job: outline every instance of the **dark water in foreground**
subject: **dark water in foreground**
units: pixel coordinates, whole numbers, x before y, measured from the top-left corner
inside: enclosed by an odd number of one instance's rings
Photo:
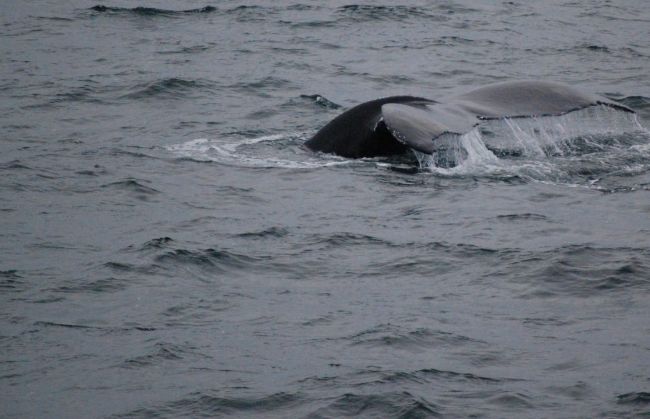
[[[650,415],[650,134],[646,128],[650,115],[650,15],[645,1],[587,1],[515,2],[427,1],[378,5],[348,2],[219,2],[169,1],[97,3],[78,0],[0,3],[1,66],[0,95],[0,416],[5,417],[473,417],[633,417]],[[413,94],[434,98],[497,81],[531,78],[568,82],[622,101],[639,112],[637,118],[600,108],[562,118],[501,122],[447,143],[433,160],[417,156],[353,161],[310,153],[300,145],[330,118],[360,101],[393,94]]]

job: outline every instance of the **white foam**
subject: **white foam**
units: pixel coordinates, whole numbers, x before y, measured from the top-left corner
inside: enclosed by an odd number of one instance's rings
[[[294,153],[296,160],[291,160],[285,157],[292,156],[285,147],[274,147],[270,153],[265,149],[263,154],[256,150],[256,146],[263,146],[267,143],[282,142],[289,143],[295,140],[303,141],[304,135],[299,133],[269,135],[251,138],[226,138],[221,140],[204,138],[196,139],[179,144],[170,145],[165,148],[174,154],[200,161],[209,161],[229,165],[244,167],[305,169],[347,164],[352,161],[335,156],[308,156],[304,153]],[[283,157],[275,157],[270,154],[281,152]]]
[[[451,134],[446,134],[436,140],[445,145],[441,148],[437,148],[432,155],[430,155],[414,151],[416,157],[419,163],[420,167],[442,175],[457,175],[499,168],[499,159],[487,148],[478,127],[468,133],[460,136]],[[441,162],[445,166],[440,166]]]
[[[432,155],[415,152],[420,167],[439,175],[489,175],[512,174],[527,179],[547,183],[561,183],[566,186],[580,186],[576,181],[575,168],[588,161],[594,166],[617,170],[621,160],[629,158],[628,154],[638,152],[644,160],[650,159],[650,132],[641,125],[636,114],[626,113],[602,105],[556,117],[520,118],[486,121],[469,133],[462,135],[445,135],[435,140],[437,145]],[[625,143],[636,136],[636,144]],[[496,156],[491,150],[499,150]],[[583,180],[587,184],[594,179]]]
[[[647,144],[640,144],[631,146],[630,148],[633,150],[640,151],[638,152],[645,153],[650,152],[650,143],[645,143]]]

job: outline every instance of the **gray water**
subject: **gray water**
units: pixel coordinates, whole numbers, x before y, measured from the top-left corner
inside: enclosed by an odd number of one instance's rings
[[[646,1],[430,1],[382,3],[326,2],[157,1],[111,3],[7,0],[0,3],[0,133],[0,417],[381,417],[587,418],[647,416],[650,412],[650,151],[650,15]],[[503,121],[445,140],[433,157],[411,154],[397,158],[350,160],[311,152],[301,145],[332,117],[362,101],[395,94],[411,94],[436,99],[493,82],[521,79],[562,81],[619,100],[637,111],[636,116],[597,108],[558,118]]]

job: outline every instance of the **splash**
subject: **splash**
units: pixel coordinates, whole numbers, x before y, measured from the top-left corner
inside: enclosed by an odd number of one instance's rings
[[[302,148],[306,134],[298,133],[268,135],[251,138],[241,138],[237,135],[220,140],[203,138],[164,147],[169,151],[181,157],[199,161],[205,161],[241,167],[306,169],[346,164],[351,164],[351,160],[331,155],[323,156],[319,155],[307,156]]]
[[[498,157],[488,149],[478,127],[468,133],[460,136],[453,134],[445,134],[437,139],[437,146],[434,152],[430,155],[414,151],[416,157],[421,168],[430,170],[435,173],[452,175],[467,173],[481,168],[486,169],[498,164]]]
[[[607,107],[602,106],[590,108],[560,116],[531,118],[516,118],[486,121],[470,132],[461,136],[449,134],[436,139],[436,148],[431,155],[415,152],[420,168],[438,175],[450,176],[467,175],[495,175],[516,176],[528,180],[576,185],[588,185],[592,187],[608,174],[625,172],[633,168],[636,173],[650,170],[650,131],[641,125],[636,114],[623,112]]]

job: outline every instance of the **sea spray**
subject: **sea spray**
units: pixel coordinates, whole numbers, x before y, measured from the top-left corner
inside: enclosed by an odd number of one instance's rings
[[[602,153],[598,158],[602,159],[615,158],[617,154],[648,140],[648,130],[641,125],[636,115],[603,106],[599,106],[559,116],[524,118],[509,118],[497,120],[484,121],[472,131],[462,135],[446,134],[434,140],[436,147],[431,155],[415,152],[420,168],[441,174],[477,174],[494,171],[499,172],[505,170],[517,172],[520,167],[537,167],[535,171],[547,174],[554,172],[554,167],[560,165],[563,159],[574,159],[587,154]]]

